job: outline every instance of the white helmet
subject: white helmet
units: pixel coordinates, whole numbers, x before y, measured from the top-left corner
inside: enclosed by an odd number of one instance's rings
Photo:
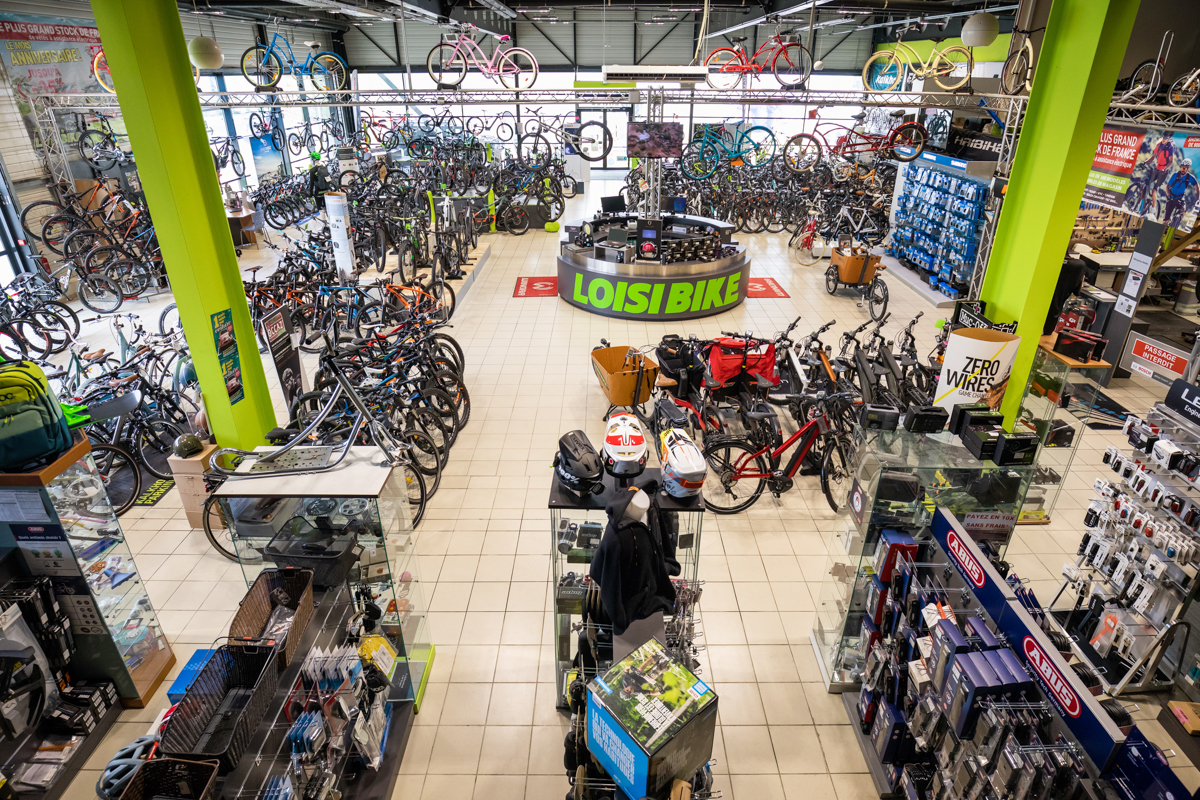
[[[644,470],[648,452],[644,434],[636,417],[632,414],[625,412],[611,414],[607,424],[602,456],[605,468],[609,474],[619,478],[631,478],[640,475]]]
[[[706,474],[706,463],[700,449],[682,429],[672,428],[662,432],[660,436],[660,460],[662,464],[663,487],[672,497],[683,498],[694,496],[700,493]]]

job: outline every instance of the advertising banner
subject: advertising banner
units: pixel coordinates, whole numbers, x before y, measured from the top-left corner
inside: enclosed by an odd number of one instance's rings
[[[1195,223],[1200,195],[1200,183],[1194,174],[1200,158],[1200,136],[1168,131],[1148,130],[1107,124],[1102,132],[1082,200],[1124,212],[1183,231],[1190,231]]]
[[[281,308],[266,316],[260,324],[277,372],[286,405],[290,408],[294,398],[305,391],[307,382],[301,366],[300,354],[294,343],[293,330],[290,320]]]
[[[235,338],[231,310],[227,309],[210,315],[215,345],[219,361],[226,384],[227,391],[232,406],[244,399],[244,388],[241,380],[240,359],[237,342]]]
[[[329,222],[331,242],[338,271],[347,276],[352,275],[354,271],[355,259],[353,248],[348,233],[350,227],[349,220],[348,202],[345,193],[339,192],[325,192],[325,206]]]
[[[950,411],[957,404],[985,402],[992,408],[998,408],[1003,398],[1021,337],[1008,332],[971,328],[964,328],[952,332],[949,336],[942,369],[934,395],[934,404]]]

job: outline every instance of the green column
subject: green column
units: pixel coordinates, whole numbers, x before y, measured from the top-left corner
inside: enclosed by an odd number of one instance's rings
[[[94,0],[92,5],[144,189],[189,346],[206,401],[211,428],[222,446],[248,448],[264,443],[264,433],[276,423],[225,212],[213,158],[209,147],[176,3],[163,0]],[[213,335],[212,314],[230,310],[238,349],[244,398],[231,403]]]
[[[1022,339],[1003,407],[1008,425],[1015,418],[1063,259],[1140,0],[1055,0],[1052,6],[1010,178],[981,294],[990,319],[1001,321],[1017,320]]]

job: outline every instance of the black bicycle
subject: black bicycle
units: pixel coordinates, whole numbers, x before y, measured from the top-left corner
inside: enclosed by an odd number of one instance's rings
[[[238,177],[245,176],[245,164],[236,142],[242,137],[234,136],[232,137],[219,137],[211,141],[213,145],[212,149],[215,165],[218,173],[227,166],[231,166]]]

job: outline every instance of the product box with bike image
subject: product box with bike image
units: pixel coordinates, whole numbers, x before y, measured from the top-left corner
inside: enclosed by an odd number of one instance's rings
[[[717,697],[714,691],[680,663],[671,657],[657,640],[652,639],[588,683],[588,748],[627,797],[637,798],[661,795],[676,777],[687,778],[711,758],[717,712]]]

